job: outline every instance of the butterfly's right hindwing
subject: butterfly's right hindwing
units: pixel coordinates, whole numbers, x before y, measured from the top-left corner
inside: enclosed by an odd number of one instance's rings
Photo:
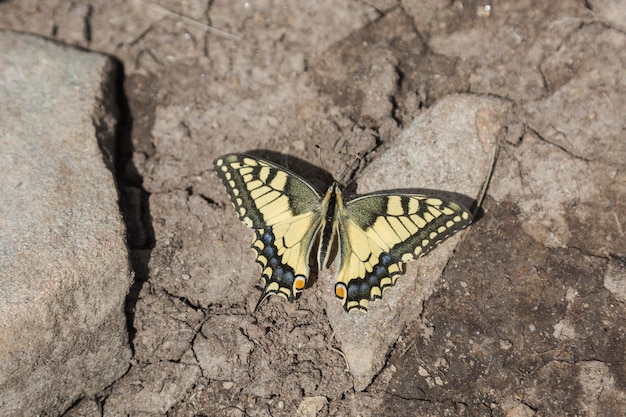
[[[252,246],[256,253],[258,262],[263,268],[264,289],[259,303],[270,295],[277,294],[292,300],[305,287],[309,274],[308,262],[310,251],[321,223],[320,206],[320,196],[313,187],[295,174],[268,161],[245,155],[232,154],[218,158],[214,163],[215,169],[225,186],[232,202],[241,221],[249,227],[255,229],[255,239]]]

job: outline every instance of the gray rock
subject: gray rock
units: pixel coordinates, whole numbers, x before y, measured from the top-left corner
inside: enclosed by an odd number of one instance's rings
[[[114,64],[110,59],[102,55],[84,52],[32,36],[0,31],[0,158],[0,332],[0,415],[60,415],[79,399],[94,394],[112,383],[128,369],[130,357],[123,305],[131,280],[124,238],[125,231],[117,203],[118,197],[110,168],[115,117],[113,107]]]
[[[305,397],[299,405],[297,411],[297,417],[313,417],[317,416],[320,411],[325,407],[328,402],[327,398],[323,396],[317,396],[313,397]]]

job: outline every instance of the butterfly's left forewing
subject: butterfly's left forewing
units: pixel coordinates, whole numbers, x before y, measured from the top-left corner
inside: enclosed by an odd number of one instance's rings
[[[471,223],[471,214],[457,202],[429,196],[413,194],[404,194],[394,195],[376,194],[359,197],[346,203],[337,217],[340,254],[340,262],[335,289],[336,296],[342,300],[346,312],[355,309],[367,311],[368,301],[382,297],[382,291],[387,287],[394,285],[398,277],[404,273],[404,266],[406,262],[424,255],[439,243]]]
[[[232,154],[217,158],[214,163],[215,169],[222,180],[241,221],[249,227],[255,230],[255,237],[252,246],[256,253],[258,262],[262,267],[262,277],[264,281],[264,288],[259,303],[270,295],[277,294],[293,301],[298,293],[304,288],[309,276],[308,260],[313,243],[321,225],[320,196],[313,186],[295,174],[268,161],[246,155]]]

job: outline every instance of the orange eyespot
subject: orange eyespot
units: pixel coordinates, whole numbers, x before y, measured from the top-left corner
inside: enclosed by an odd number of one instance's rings
[[[335,285],[335,291],[336,297],[340,298],[341,299],[345,299],[347,295],[347,290],[345,285],[339,283]]]
[[[306,281],[304,277],[300,276],[298,276],[294,281],[294,288],[299,291],[303,290],[306,284]]]

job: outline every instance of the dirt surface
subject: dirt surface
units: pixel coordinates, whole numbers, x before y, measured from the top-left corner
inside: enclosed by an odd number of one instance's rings
[[[66,415],[199,416],[619,416],[626,410],[626,325],[626,180],[625,169],[626,35],[618,17],[626,15],[625,2],[581,1],[504,1],[489,5],[472,1],[208,1],[0,1],[0,28],[32,33],[116,57],[124,76],[117,176],[136,278],[127,306],[134,359],[128,373],[100,395],[78,402]],[[423,300],[422,313],[402,332],[371,384],[356,388],[317,287],[309,289],[295,304],[273,298],[255,313],[260,272],[249,246],[253,234],[239,223],[211,163],[224,153],[263,149],[279,154],[275,161],[294,169],[322,188],[328,176],[317,167],[319,145],[326,170],[343,179],[358,179],[361,169],[393,147],[395,137],[414,120],[441,100],[458,93],[498,98],[513,107],[501,139],[501,149],[480,218],[464,235],[431,297]],[[411,281],[417,267],[402,278]]]

